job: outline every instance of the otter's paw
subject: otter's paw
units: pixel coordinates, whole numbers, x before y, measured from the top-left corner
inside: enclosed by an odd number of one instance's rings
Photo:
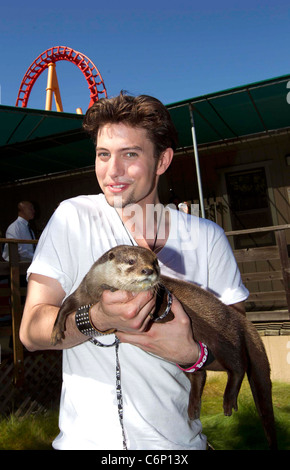
[[[236,411],[237,413],[238,409],[237,400],[235,399],[231,400],[233,401],[228,400],[224,400],[223,409],[224,407],[224,415],[227,416],[231,416],[232,414],[232,410]]]
[[[65,338],[64,333],[60,328],[56,327],[54,327],[51,336],[51,345],[55,346],[58,343],[63,339]]]

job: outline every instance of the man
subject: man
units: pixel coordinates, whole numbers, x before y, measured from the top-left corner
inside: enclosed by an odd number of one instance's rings
[[[34,260],[29,270],[28,294],[21,329],[21,339],[28,350],[51,349],[50,334],[63,298],[75,290],[93,263],[111,247],[121,244],[136,244],[153,250],[158,254],[162,273],[196,282],[213,291],[227,303],[243,310],[242,301],[247,297],[234,258],[222,229],[214,224],[172,209],[167,210],[159,204],[157,188],[159,177],[166,171],[172,160],[177,143],[177,135],[167,109],[157,100],[147,96],[131,97],[121,94],[117,98],[99,100],[89,109],[84,120],[84,128],[93,137],[96,147],[96,175],[103,194],[90,196],[80,196],[64,202],[58,207],[40,239]],[[164,324],[150,323],[150,314],[154,309],[155,300],[153,292],[143,292],[133,295],[123,291],[105,291],[101,300],[86,313],[94,337],[91,342],[79,329],[79,311],[68,316],[66,326],[65,339],[55,347],[63,350],[63,383],[60,414],[60,433],[52,445],[57,449],[121,449],[124,441],[127,449],[206,449],[206,441],[199,420],[188,421],[187,408],[190,385],[187,378],[176,364],[193,364],[199,359],[199,348],[193,339],[190,321],[176,298],[172,303],[175,319]],[[120,342],[118,352],[121,377],[122,404],[115,389],[116,349],[108,346],[114,343],[115,335],[105,333],[113,327]],[[123,415],[117,414],[122,406]]]
[[[33,232],[29,225],[29,221],[33,220],[35,215],[35,211],[34,207],[32,203],[28,201],[22,201],[18,203],[18,216],[16,220],[7,228],[6,234],[6,238],[29,240],[34,239],[35,237]],[[33,257],[34,253],[34,244],[23,244],[19,243],[18,246],[19,261],[31,261]],[[5,261],[9,261],[9,253],[8,244],[5,244],[2,255]]]

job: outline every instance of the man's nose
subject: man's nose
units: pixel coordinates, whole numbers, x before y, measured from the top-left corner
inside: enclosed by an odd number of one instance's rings
[[[124,166],[120,158],[117,157],[119,156],[111,156],[109,163],[108,172],[108,173],[111,178],[115,178],[123,175],[125,171]]]

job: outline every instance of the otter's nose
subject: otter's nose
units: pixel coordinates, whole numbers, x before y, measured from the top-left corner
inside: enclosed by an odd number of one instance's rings
[[[142,269],[141,273],[145,275],[149,275],[148,276],[153,274],[153,272],[154,272],[152,268],[146,268]]]

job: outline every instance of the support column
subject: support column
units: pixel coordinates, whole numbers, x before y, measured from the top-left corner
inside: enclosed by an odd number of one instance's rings
[[[196,136],[194,119],[192,107],[190,103],[189,108],[191,120],[191,127],[193,144],[194,154],[196,169],[198,186],[199,196],[200,206],[202,218],[205,218],[205,211],[204,206],[203,191],[201,178],[199,160],[197,144]]]
[[[52,97],[54,93],[54,95],[56,106],[58,112],[63,112],[63,108],[60,93],[57,76],[55,68],[55,63],[50,63],[48,66],[48,75],[47,82],[46,95],[46,99],[45,110],[51,110],[52,108]]]

